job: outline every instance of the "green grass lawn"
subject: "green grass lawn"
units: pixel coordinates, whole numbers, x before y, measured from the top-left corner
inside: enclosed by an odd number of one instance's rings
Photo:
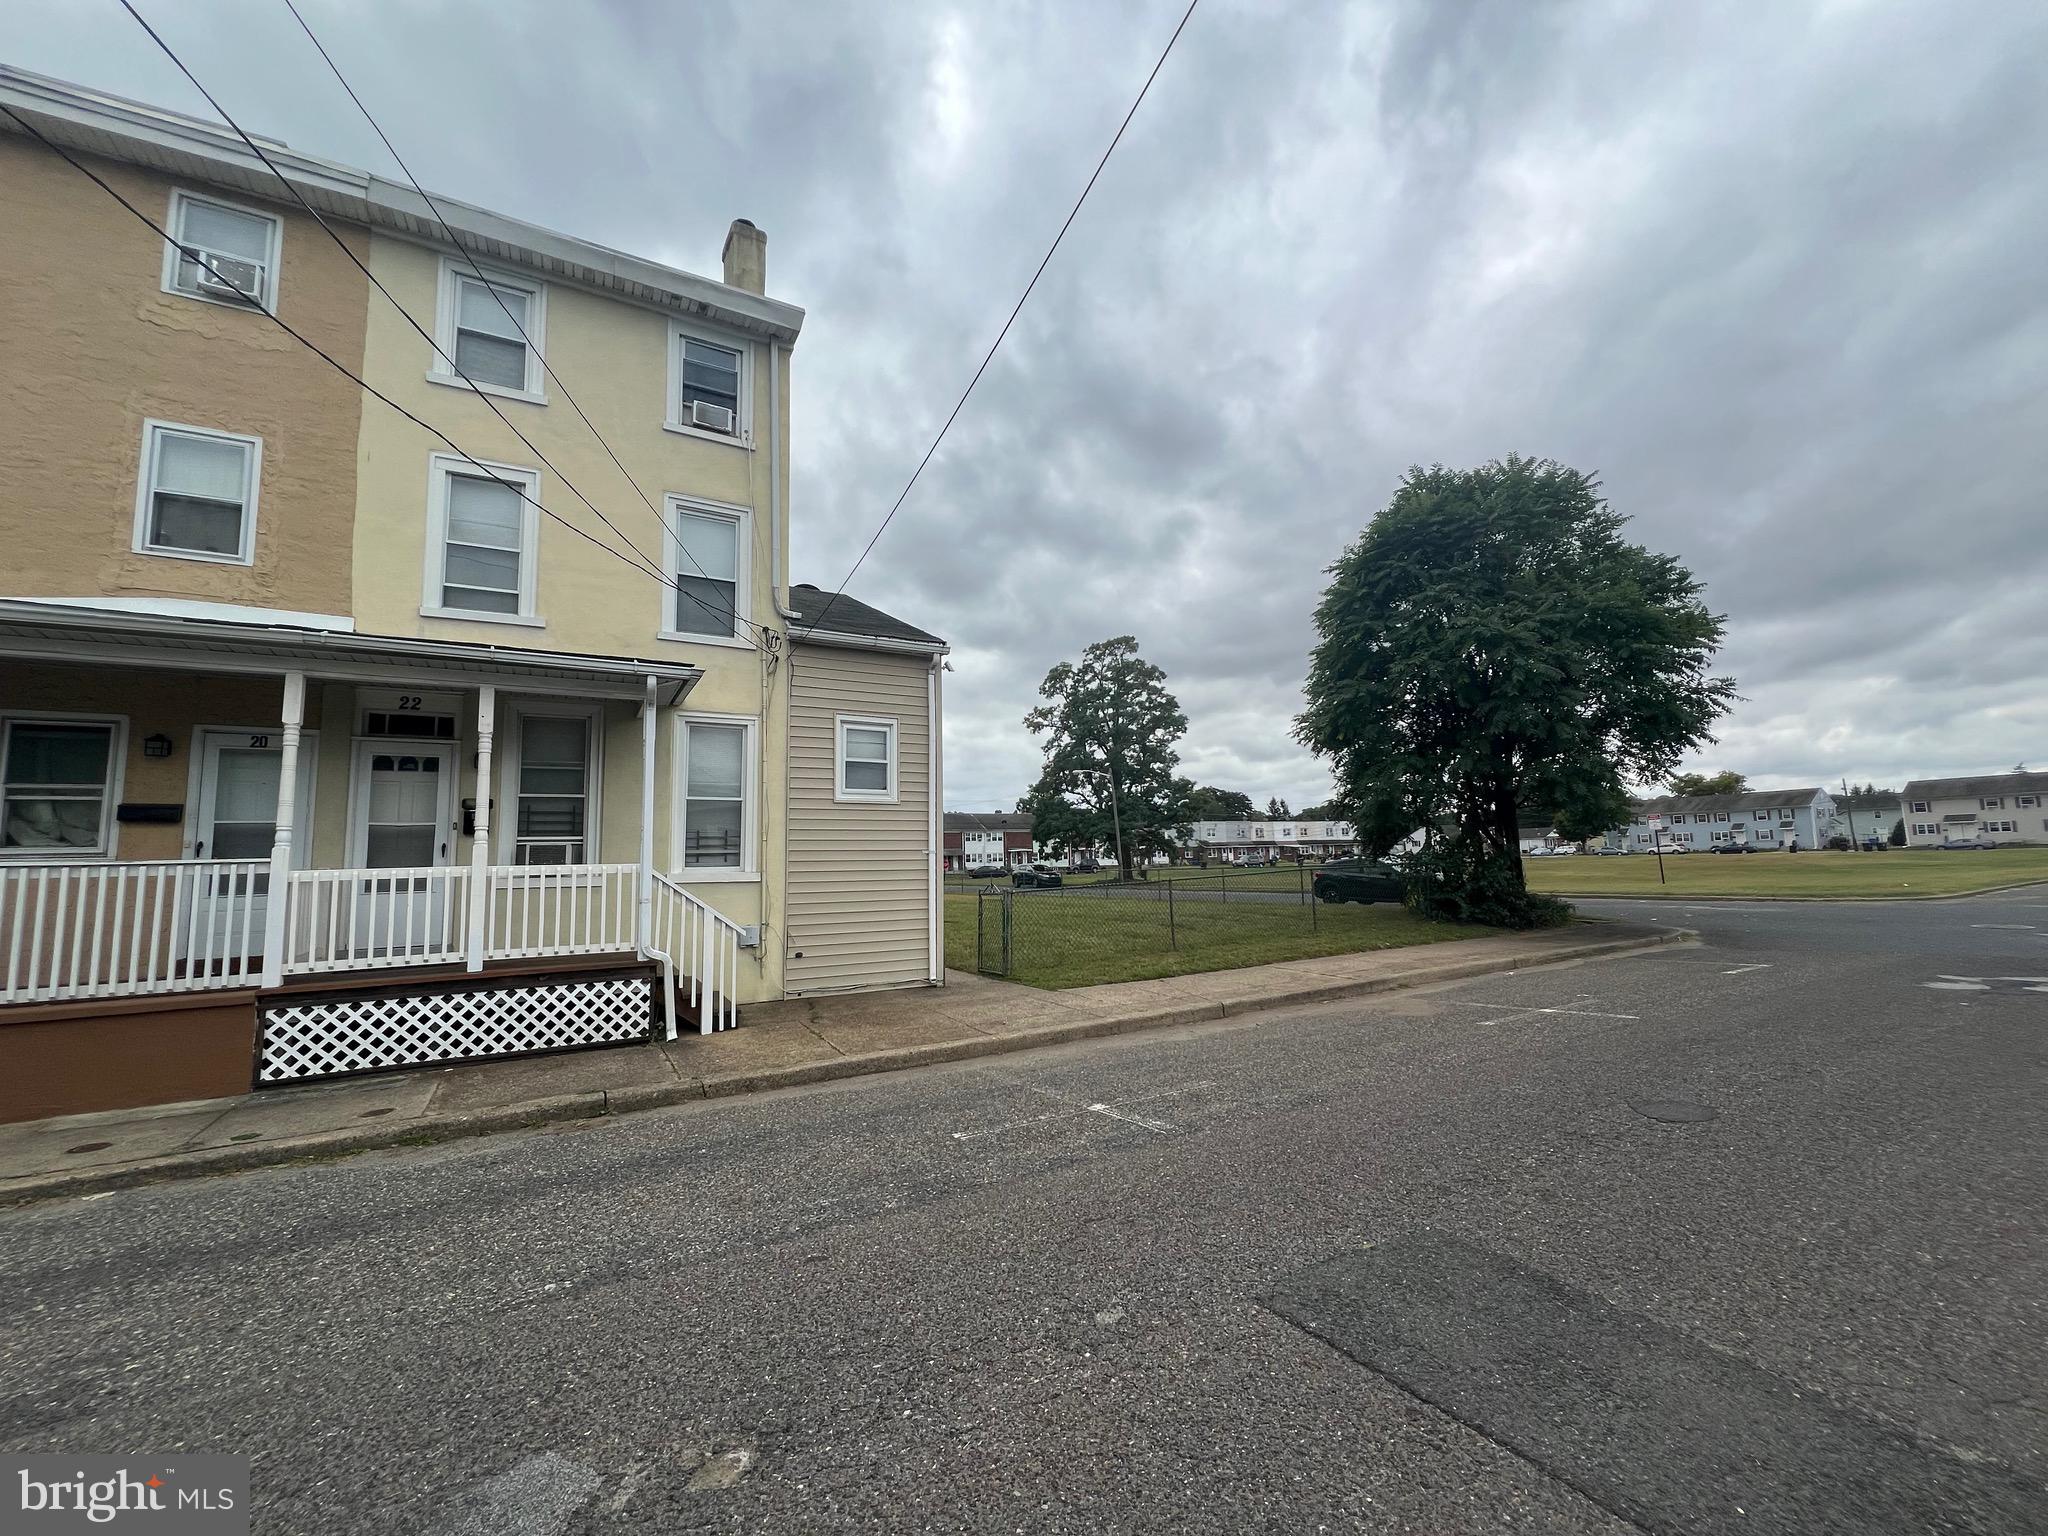
[[[2014,847],[1979,851],[1891,850],[1874,853],[1802,852],[1759,852],[1743,855],[1690,854],[1663,859],[1667,883],[1659,886],[1657,858],[1640,853],[1622,857],[1575,856],[1528,859],[1523,863],[1529,888],[1566,897],[1607,895],[1907,897],[1961,894],[2029,880],[2048,881],[2048,847]]]
[[[1481,937],[1495,930],[1427,921],[1393,905],[1316,907],[1293,904],[1176,900],[1170,939],[1166,903],[1148,894],[1124,896],[1020,896],[1012,903],[1012,980],[1050,989],[1159,978],[1289,960]],[[976,970],[976,897],[947,895],[945,941],[947,965],[967,971]],[[999,905],[991,899],[986,914],[994,947]]]

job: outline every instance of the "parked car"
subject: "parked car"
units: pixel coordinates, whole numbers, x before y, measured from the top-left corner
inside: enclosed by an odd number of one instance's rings
[[[971,867],[967,872],[970,879],[1000,879],[1007,873],[1006,869],[998,864],[984,864]]]
[[[1680,843],[1668,843],[1663,845],[1661,851],[1668,856],[1682,855],[1691,851],[1688,845]]]
[[[1745,841],[1725,841],[1714,846],[1711,851],[1717,854],[1726,854],[1749,853],[1755,851],[1754,846]]]
[[[1980,835],[1972,838],[1948,840],[1938,846],[1944,850],[1989,850],[1997,846],[1994,840],[1987,836]]]
[[[1619,856],[1629,854],[1631,850],[1626,847],[1603,846],[1593,849],[1594,856]]]
[[[1385,863],[1361,858],[1329,860],[1315,875],[1312,887],[1314,897],[1326,903],[1361,902],[1402,902],[1406,892],[1406,880],[1400,871]]]
[[[1063,877],[1059,871],[1046,864],[1035,864],[1027,867],[1021,867],[1012,872],[1012,880],[1014,888],[1047,888],[1060,887],[1063,883]]]
[[[1575,845],[1569,844],[1561,844],[1551,851],[1554,856],[1573,856],[1578,854],[1580,850]]]
[[[1071,873],[1099,873],[1103,867],[1099,861],[1087,857],[1076,862],[1071,867]]]

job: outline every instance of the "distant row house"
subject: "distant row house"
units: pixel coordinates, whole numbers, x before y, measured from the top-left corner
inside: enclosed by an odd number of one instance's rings
[[[1808,787],[1705,796],[1665,796],[1633,802],[1631,822],[1610,837],[1610,845],[1648,852],[1659,844],[1701,852],[1723,843],[1742,842],[1757,848],[1818,848],[1833,834],[1835,808],[1832,796],[1824,788]]]
[[[1234,863],[1274,857],[1328,857],[1357,851],[1356,831],[1349,822],[1278,818],[1231,820],[1192,823],[1190,834],[1194,852]]]
[[[1998,775],[1910,781],[1902,793],[1907,847],[1938,846],[1960,842],[2048,843],[2048,772],[2017,771]]]

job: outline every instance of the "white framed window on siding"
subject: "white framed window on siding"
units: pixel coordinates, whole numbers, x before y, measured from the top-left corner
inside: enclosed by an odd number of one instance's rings
[[[127,722],[119,717],[90,717],[55,714],[21,714],[0,717],[0,858],[53,859],[107,856],[113,848],[113,807],[118,797]]]
[[[898,798],[898,723],[894,718],[836,716],[836,762],[835,799],[844,802],[896,802]]]
[[[750,572],[753,522],[747,509],[669,496],[666,507],[665,567],[669,585],[661,632],[663,638],[734,645],[750,645]]]
[[[173,238],[165,247],[162,283],[164,291],[196,299],[243,308],[276,309],[283,225],[278,215],[177,189],[172,195],[167,227]]]
[[[488,463],[481,466],[451,455],[433,455],[430,461],[429,511],[423,615],[539,625],[536,614],[539,472],[514,466]]]
[[[668,410],[665,425],[669,430],[704,436],[725,443],[751,446],[752,346],[737,337],[670,324]]]
[[[678,763],[674,863],[683,881],[756,879],[757,863],[754,852],[756,819],[755,740],[756,721],[746,716],[684,715],[678,719]]]
[[[432,355],[428,378],[467,390],[463,376],[492,393],[536,403],[546,404],[544,369],[545,285],[507,272],[484,268],[485,279],[463,262],[444,257],[441,267],[435,338],[439,351]]]
[[[512,806],[510,863],[525,865],[562,865],[592,862],[597,842],[598,787],[601,782],[601,707],[555,711],[518,711],[514,717],[506,800]]]
[[[247,565],[253,562],[262,444],[257,437],[152,420],[144,423],[133,545],[138,552],[184,559]]]

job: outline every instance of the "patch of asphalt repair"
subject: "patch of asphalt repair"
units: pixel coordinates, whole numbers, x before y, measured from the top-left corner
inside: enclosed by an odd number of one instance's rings
[[[1522,1264],[1457,1239],[1421,1234],[1337,1256],[1291,1276],[1261,1300],[1266,1308],[1643,1530],[1692,1536],[1766,1532],[1795,1536],[1862,1536],[1879,1531],[1925,1531],[1990,1536],[2048,1530],[2048,1490],[1987,1459],[1967,1460],[1832,1404],[1812,1391]]]

